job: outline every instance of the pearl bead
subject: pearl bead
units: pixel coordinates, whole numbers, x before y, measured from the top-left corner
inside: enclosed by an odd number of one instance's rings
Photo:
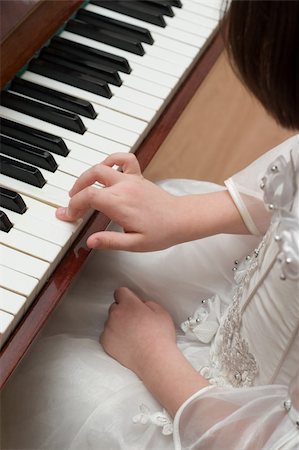
[[[287,264],[291,264],[292,260],[289,256],[287,259],[286,257],[286,262]]]
[[[286,277],[283,273],[280,275],[280,279],[283,281],[287,280],[286,279]]]
[[[272,173],[273,172],[277,172],[278,170],[278,166],[277,165],[273,165],[271,168]]]
[[[201,319],[200,318],[196,318],[196,323],[200,323],[201,321]]]
[[[269,204],[268,207],[271,211],[272,210],[274,209],[274,205],[273,204]]]
[[[263,189],[265,188],[265,184],[262,180],[260,184],[260,189],[264,190]]]
[[[234,262],[235,265],[238,265],[239,263],[238,259],[237,261],[236,259]]]
[[[206,298],[205,300],[204,298],[202,301],[202,304],[206,304],[207,302]]]
[[[279,235],[275,235],[274,240],[277,242],[281,240],[281,237]]]
[[[285,410],[288,411],[291,409],[292,404],[290,399],[286,400],[285,400],[283,405],[284,405]]]

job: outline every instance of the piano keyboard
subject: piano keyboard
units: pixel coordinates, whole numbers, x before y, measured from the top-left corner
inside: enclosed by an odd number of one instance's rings
[[[110,154],[116,152],[134,152],[157,119],[200,54],[202,48],[219,23],[221,0],[179,0],[117,1],[91,0],[69,20],[61,33],[53,38],[29,64],[25,72],[13,80],[6,91],[1,92],[0,115],[1,119],[0,232],[0,342],[4,343],[45,282],[90,216],[73,224],[60,222],[55,217],[55,208],[68,203],[68,192],[79,175],[89,167],[102,161]]]

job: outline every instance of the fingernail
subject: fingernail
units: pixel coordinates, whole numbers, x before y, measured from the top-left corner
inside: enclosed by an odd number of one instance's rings
[[[67,214],[67,208],[63,207],[61,207],[57,209],[59,216],[64,216],[64,218]]]

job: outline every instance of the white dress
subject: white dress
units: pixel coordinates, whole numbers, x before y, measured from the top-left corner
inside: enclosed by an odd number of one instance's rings
[[[299,135],[286,141],[225,182],[247,226],[254,236],[220,235],[176,246],[160,252],[138,253],[95,251],[2,393],[2,449],[93,450],[208,450],[299,449],[299,378],[296,374],[299,367],[299,224],[298,186],[299,182]],[[170,312],[177,326],[177,342],[180,349],[195,368],[210,381],[210,385],[192,396],[180,408],[173,421],[146,389],[136,375],[108,356],[100,346],[99,339],[115,289],[120,286],[128,286],[143,298],[157,301]],[[161,183],[162,187],[178,195],[219,190],[223,187],[208,183],[186,180],[169,180]]]

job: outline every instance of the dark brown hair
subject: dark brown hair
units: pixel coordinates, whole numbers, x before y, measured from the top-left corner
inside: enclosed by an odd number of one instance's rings
[[[280,125],[295,130],[299,129],[299,1],[270,1],[258,0],[254,1],[240,0],[233,0],[227,15],[227,49],[233,68],[247,87],[260,101],[265,108],[276,120]]]

